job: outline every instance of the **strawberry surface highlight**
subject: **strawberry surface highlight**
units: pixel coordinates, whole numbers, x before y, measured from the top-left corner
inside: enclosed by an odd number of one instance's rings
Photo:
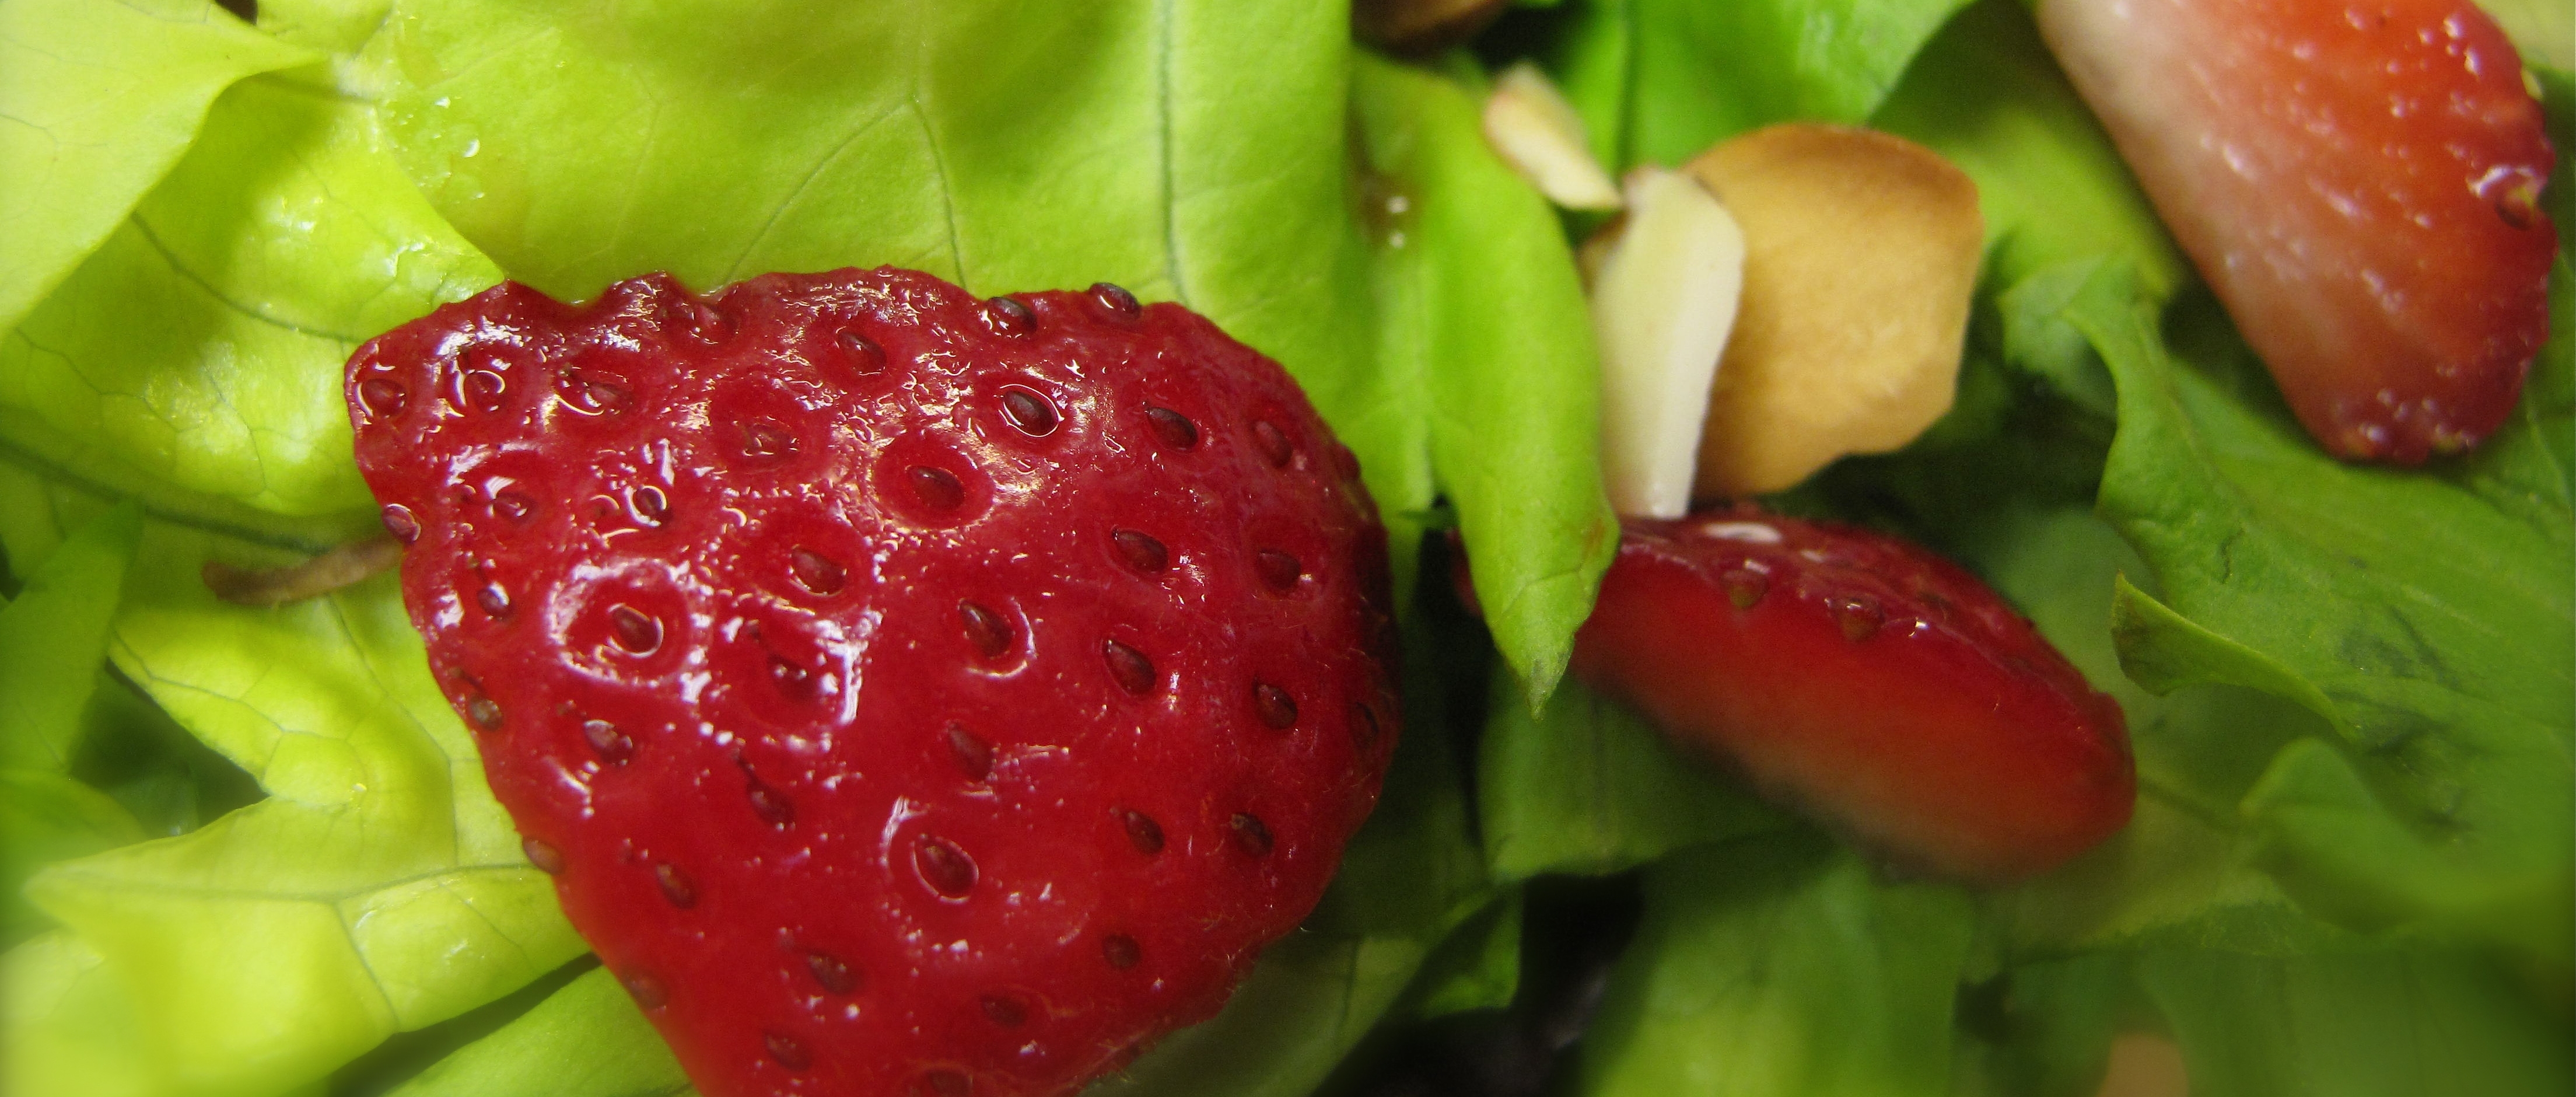
[[[350,360],[346,383],[360,464],[404,553],[404,596],[440,684],[481,743],[487,775],[580,928],[708,1094],[1064,1093],[1123,1062],[1165,1032],[1213,1014],[1256,955],[1311,910],[1376,795],[1395,736],[1385,538],[1354,462],[1279,367],[1178,305],[1143,305],[1115,286],[980,300],[928,274],[883,269],[759,277],[702,297],[659,274],[623,281],[582,307],[509,283],[377,338]]]

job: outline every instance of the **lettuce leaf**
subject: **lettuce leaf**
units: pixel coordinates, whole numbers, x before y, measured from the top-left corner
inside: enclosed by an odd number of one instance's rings
[[[468,735],[436,689],[389,575],[316,602],[266,612],[217,604],[197,579],[197,562],[215,554],[238,563],[275,562],[276,554],[156,521],[145,528],[141,555],[162,565],[134,573],[110,645],[117,665],[193,732],[253,773],[272,796],[195,832],[52,866],[30,883],[29,897],[98,952],[132,993],[136,1024],[155,1076],[186,1089],[277,1089],[315,1079],[393,1031],[431,1024],[512,989],[582,951],[542,875],[525,865],[514,831],[485,788]]]
[[[2420,928],[2474,932],[2565,964],[2576,834],[2576,577],[2565,565],[2576,549],[2563,471],[2542,467],[2509,474],[2473,461],[2426,473],[2341,464],[2323,454],[2289,416],[2257,364],[2205,298],[2176,316],[2171,351],[2132,275],[2107,266],[2067,311],[2119,379],[2120,427],[2102,483],[2101,509],[2146,562],[2173,613],[2132,613],[2131,649],[2158,661],[2160,682],[2264,683],[2313,709],[2334,731],[2291,741],[2272,759],[2239,809],[2258,841],[2255,856],[2308,908],[2356,930]],[[2563,356],[2542,362],[2523,415],[2497,444],[2566,416]],[[2477,486],[2498,475],[2528,476],[2514,506],[2500,506]]]
[[[2188,274],[2179,253],[2098,123],[2057,68],[2024,7],[2012,0],[1988,0],[1969,5],[1929,40],[1870,120],[1871,125],[1922,143],[1960,167],[1975,181],[1990,243],[1981,279],[1996,290],[2012,290],[2050,266],[2109,257],[2131,262],[2145,291],[2162,301]]]
[[[1969,961],[1974,922],[1967,896],[1952,887],[1878,884],[1869,865],[1810,832],[1800,837],[1766,837],[1681,853],[1656,864],[1645,875],[1645,918],[1620,961],[1579,1058],[1584,1093],[1598,1097],[1688,1093],[1717,1095],[1914,1094],[1946,1091],[1951,1077],[1953,1000]]]
[[[1498,675],[1497,690],[1479,748],[1478,795],[1484,845],[1491,870],[1499,880],[1521,881],[1545,874],[1605,875],[1648,863],[1676,850],[1791,827],[1790,821],[1699,760],[1684,757],[1646,718],[1574,681],[1562,685],[1537,714],[1498,692],[1505,688]]]
[[[77,269],[0,344],[0,438],[30,462],[200,522],[326,542],[362,529],[373,502],[356,474],[339,378],[344,359],[365,339],[496,281],[499,272],[444,227],[377,144],[370,109],[303,78],[281,75],[244,80],[216,100],[197,143]]]
[[[251,31],[206,0],[133,0],[119,4],[74,0],[15,0],[0,11],[0,177],[11,181],[0,193],[0,225],[5,225],[9,246],[0,256],[0,332],[12,327],[117,226],[137,199],[177,162],[217,93],[246,76],[308,62],[311,55]]]
[[[1619,535],[1599,478],[1598,372],[1588,312],[1572,257],[1551,206],[1491,152],[1481,133],[1479,95],[1449,78],[1362,55],[1352,89],[1372,204],[1380,348],[1373,383],[1383,394],[1352,403],[1334,425],[1366,436],[1405,435],[1390,487],[1379,496],[1401,546],[1420,528],[1409,516],[1443,493],[1459,518],[1487,627],[1532,708],[1555,687]]]
[[[130,506],[111,510],[70,535],[30,576],[16,599],[0,609],[0,768],[58,773],[68,769],[96,678],[94,672],[104,660],[109,626],[140,536],[141,512]]]
[[[2180,1041],[2195,1094],[2204,1097],[2264,1097],[2287,1093],[2329,1093],[2354,1097],[2546,1097],[2576,1091],[2565,1024],[2534,1008],[2526,990],[2477,957],[2435,951],[2344,953],[2260,959],[2225,952],[2151,952],[2137,960],[2138,979]]]
[[[154,1097],[163,1092],[143,1053],[130,999],[105,968],[99,954],[71,933],[57,932],[40,936],[0,954],[0,1090],[23,1097]]]
[[[1869,118],[1892,91],[1918,51],[1967,0],[1743,0],[1716,4],[1681,0],[1628,0],[1632,55],[1630,116],[1621,163],[1681,163],[1728,136],[1791,118],[1857,124]]]

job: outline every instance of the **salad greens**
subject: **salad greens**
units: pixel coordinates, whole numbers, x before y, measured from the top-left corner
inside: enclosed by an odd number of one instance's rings
[[[1635,873],[1645,912],[1567,1084],[1576,1092],[2091,1094],[2115,1033],[2170,1033],[2202,1093],[2568,1094],[2576,956],[2576,273],[2552,275],[2553,331],[2514,422],[2474,454],[2411,472],[2336,464],[2299,431],[2011,0],[1573,0],[1518,9],[1468,51],[1414,65],[1355,50],[1340,6],[1212,0],[875,5],[545,4],[506,0],[273,0],[250,26],[204,0],[0,0],[0,826],[0,1090],[19,1095],[676,1094],[688,1085],[614,981],[592,968],[483,783],[472,743],[432,684],[390,576],[273,611],[220,604],[197,579],[202,563],[281,564],[370,531],[373,507],[352,465],[338,373],[358,342],[508,276],[570,298],[655,267],[702,287],[767,270],[908,264],[989,293],[1108,281],[1198,309],[1288,366],[1361,460],[1400,549],[1408,726],[1381,805],[1307,929],[1273,947],[1223,1015],[1171,1037],[1102,1092],[1290,1096],[1314,1089],[1373,1031],[1512,1002],[1536,927],[1532,882]],[[2003,890],[1896,881],[1559,674],[1617,533],[1598,482],[1594,351],[1565,220],[1484,149],[1476,115],[1486,70],[1527,55],[1557,76],[1611,168],[1684,159],[1718,138],[1789,117],[1875,125],[1928,144],[1974,177],[1991,235],[1955,411],[1905,453],[1847,460],[1771,505],[1901,530],[1971,567],[2013,600],[2128,714],[2142,786],[2134,825],[2059,873]],[[2497,0],[2539,80],[2559,147],[2576,148],[2565,5]],[[1478,623],[1410,550],[1452,527],[1473,560]],[[2576,253],[2567,158],[2547,200]]]

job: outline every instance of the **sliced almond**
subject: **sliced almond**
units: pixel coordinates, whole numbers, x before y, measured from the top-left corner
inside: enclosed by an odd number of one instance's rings
[[[1633,170],[1625,179],[1626,215],[1601,230],[1605,242],[1587,248],[1597,259],[1592,275],[1591,313],[1603,378],[1602,467],[1610,502],[1620,515],[1678,517],[1688,510],[1703,414],[1736,314],[1746,254],[1744,236],[1727,209],[1689,174],[1651,166]]]
[[[1353,29],[1361,40],[1397,53],[1420,54],[1432,52],[1465,42],[1502,13],[1509,0],[1355,0],[1352,9]]]
[[[1534,64],[1523,60],[1507,68],[1496,81],[1482,112],[1482,129],[1493,150],[1556,205],[1585,210],[1616,210],[1622,202],[1618,188],[1592,153],[1582,119],[1551,82]]]
[[[1705,499],[1784,490],[1845,454],[1886,452],[1905,446],[1944,414],[1952,402],[1984,234],[1973,181],[1931,150],[1886,133],[1847,127],[1789,122],[1730,139],[1691,161],[1685,168],[1720,198],[1742,226],[1746,249],[1741,312],[1713,393],[1699,453],[1696,494]]]

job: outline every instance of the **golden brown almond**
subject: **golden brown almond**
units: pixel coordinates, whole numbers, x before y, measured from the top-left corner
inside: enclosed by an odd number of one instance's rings
[[[1889,134],[1851,127],[1790,122],[1739,136],[1708,150],[1685,167],[1726,205],[1743,230],[1746,251],[1741,308],[1712,395],[1698,456],[1697,497],[1732,497],[1785,489],[1845,454],[1890,452],[1913,440],[1950,408],[1985,233],[1975,186],[1965,173],[1929,149]]]

